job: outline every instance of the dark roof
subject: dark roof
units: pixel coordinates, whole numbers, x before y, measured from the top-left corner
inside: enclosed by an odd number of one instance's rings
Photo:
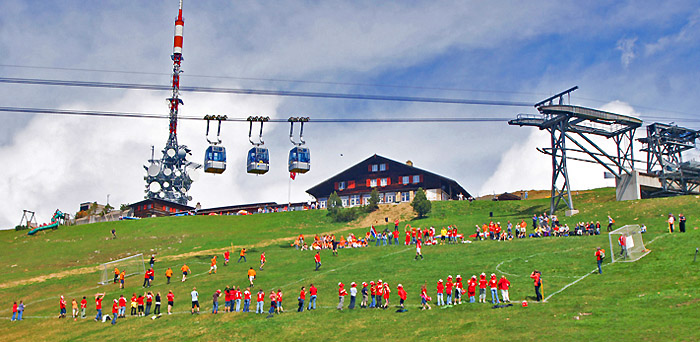
[[[162,205],[166,205],[166,206],[184,211],[194,210],[196,208],[185,205],[179,204],[181,203],[172,202],[165,200],[153,198],[148,198],[150,199],[145,199],[139,202],[133,203],[128,206],[133,208],[138,206],[141,205],[152,203]]]
[[[517,200],[521,200],[521,197],[511,193],[506,192],[495,197],[494,196],[494,200],[500,201]]]
[[[330,195],[335,189],[335,182],[349,180],[362,181],[368,177],[375,178],[392,177],[396,177],[408,175],[423,175],[424,178],[421,183],[416,186],[399,186],[404,190],[413,190],[418,188],[419,186],[425,189],[431,189],[440,188],[444,186],[451,189],[452,197],[455,200],[461,192],[465,199],[471,196],[465,189],[454,180],[434,173],[429,171],[389,159],[385,157],[375,154],[309,189],[306,192],[318,199]],[[383,163],[387,164],[387,171],[373,172],[369,171],[368,165]],[[368,192],[372,189],[365,188],[363,184],[357,184],[358,188],[357,192]],[[391,182],[392,187],[385,187],[388,192],[394,189],[396,179],[392,178]],[[377,187],[380,191],[385,188]]]

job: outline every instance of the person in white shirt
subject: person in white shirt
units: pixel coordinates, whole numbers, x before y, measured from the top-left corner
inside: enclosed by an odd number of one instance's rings
[[[198,296],[199,296],[198,292],[196,291],[196,287],[193,287],[193,289],[191,293],[192,305],[191,314],[194,314],[195,312],[195,307],[196,309],[196,313],[199,314],[199,310],[200,308],[198,300]]]
[[[348,309],[354,309],[356,301],[357,290],[357,286],[355,282],[352,282],[351,285],[350,294],[351,298],[350,299],[350,303],[348,307]]]

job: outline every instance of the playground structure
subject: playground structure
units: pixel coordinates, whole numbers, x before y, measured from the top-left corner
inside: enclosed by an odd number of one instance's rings
[[[50,223],[37,226],[30,230],[27,234],[29,235],[33,235],[38,232],[49,229],[57,229],[60,225],[64,225],[69,219],[69,215],[64,213],[57,209],[54,213]],[[32,218],[34,217],[34,213],[32,212]],[[25,209],[25,216],[27,212]],[[24,220],[24,215],[23,218]]]

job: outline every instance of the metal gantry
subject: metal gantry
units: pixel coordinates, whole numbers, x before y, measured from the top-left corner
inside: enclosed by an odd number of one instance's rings
[[[647,127],[647,137],[638,139],[643,145],[641,151],[647,153],[647,172],[657,176],[661,184],[661,189],[650,190],[645,193],[645,197],[658,197],[693,193],[697,192],[700,184],[700,163],[693,161],[683,161],[682,153],[696,147],[696,141],[700,136],[700,131],[690,129],[668,124],[654,123]]]
[[[634,169],[633,143],[635,130],[642,125],[642,120],[636,118],[594,109],[564,104],[566,98],[570,98],[570,93],[579,88],[574,87],[534,104],[541,114],[537,115],[531,115],[519,114],[516,119],[509,121],[509,125],[528,126],[537,127],[550,133],[551,147],[545,152],[552,156],[552,179],[550,213],[554,213],[563,200],[571,213],[575,213],[571,192],[571,188],[567,166],[567,151],[579,152],[584,153],[601,165],[619,181],[623,173],[631,174]],[[616,153],[609,153],[592,140],[593,135],[613,139],[616,149]],[[567,140],[579,149],[566,148]]]

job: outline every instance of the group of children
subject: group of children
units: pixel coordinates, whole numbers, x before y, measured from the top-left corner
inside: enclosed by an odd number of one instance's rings
[[[376,282],[372,281],[369,284],[365,282],[362,283],[362,289],[360,293],[362,297],[360,308],[380,308],[385,309],[389,308],[391,289],[388,283],[380,279]],[[350,295],[350,302],[348,306],[350,310],[354,309],[356,305],[357,289],[357,285],[354,281],[350,285],[350,292],[348,293],[344,285],[341,281],[338,286],[339,303],[337,307],[338,310],[343,310],[345,297]],[[400,311],[405,311],[404,303],[407,298],[407,294],[402,284],[397,284],[397,294],[399,297],[399,303]],[[302,294],[304,290],[302,287]]]
[[[454,281],[451,275],[447,277],[447,283],[440,279],[438,280],[436,288],[437,292],[436,305],[440,306],[444,305],[448,306],[453,305],[462,304],[462,295],[467,294],[470,303],[476,303],[476,290],[479,289],[479,303],[486,303],[486,288],[490,289],[491,295],[491,304],[498,304],[502,302],[506,303],[510,302],[509,293],[510,282],[503,274],[499,280],[493,272],[488,280],[485,273],[481,273],[478,279],[474,274],[467,282],[467,289],[465,290],[463,284],[461,275],[457,275]],[[499,299],[498,290],[501,290],[501,299]]]

